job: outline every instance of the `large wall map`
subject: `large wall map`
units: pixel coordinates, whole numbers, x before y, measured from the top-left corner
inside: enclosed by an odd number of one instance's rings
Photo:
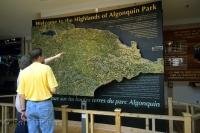
[[[119,37],[109,31],[96,29],[76,28],[71,24],[60,24],[58,25],[54,24],[33,29],[33,38],[32,42],[34,47],[39,47],[43,48],[45,55],[49,56],[59,52],[65,52],[64,56],[60,59],[53,63],[51,65],[54,70],[60,86],[57,91],[57,94],[69,95],[94,96],[95,89],[112,81],[117,80],[119,83],[124,78],[130,79],[137,76],[141,73],[163,73],[163,60],[159,59],[156,61],[152,61],[141,57],[140,51],[137,47],[137,43],[133,40],[131,46],[124,45],[119,39]]]
[[[139,112],[146,110],[149,112],[163,112],[159,110],[164,108],[163,74],[164,73],[162,31],[162,5],[160,1],[141,5],[96,13],[60,18],[33,20],[32,37],[32,47],[40,47],[44,50],[44,55],[48,57],[60,52],[66,52],[63,56],[50,64],[54,72],[59,83],[59,87],[56,94],[53,99],[55,104],[59,105],[63,104],[67,104],[70,106],[80,108],[80,104],[82,100],[86,100],[88,104],[88,108],[93,108],[103,110],[108,110],[119,107],[126,111]]]

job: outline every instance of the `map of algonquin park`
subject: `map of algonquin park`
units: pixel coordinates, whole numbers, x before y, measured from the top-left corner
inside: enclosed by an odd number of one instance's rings
[[[87,28],[75,28],[74,24],[68,23],[57,23],[53,24],[49,24],[32,28],[32,47],[39,47],[43,49],[43,52],[46,58],[61,52],[66,52],[61,58],[54,61],[49,64],[52,68],[59,84],[56,94],[66,95],[87,96],[93,96],[96,89],[102,85],[104,85],[116,80],[119,82],[123,80],[123,78],[131,79],[137,76],[141,73],[164,73],[163,62],[163,58],[158,58],[157,61],[152,61],[141,57],[140,49],[138,49],[137,42],[133,41],[131,42],[131,46],[127,46],[120,41],[118,36],[107,30],[103,30]]]

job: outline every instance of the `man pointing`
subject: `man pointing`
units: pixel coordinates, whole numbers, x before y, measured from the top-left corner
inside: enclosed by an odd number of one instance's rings
[[[20,96],[20,105],[22,112],[22,117],[25,117],[25,113],[26,113],[29,133],[37,133],[41,131],[43,133],[53,133],[54,131],[54,111],[52,102],[51,98],[53,93],[55,92],[56,88],[58,85],[55,77],[52,70],[48,65],[42,64],[44,62],[44,58],[42,55],[42,49],[38,48],[34,49],[30,52],[30,53],[33,63],[22,71],[20,76],[19,79],[19,84],[17,90],[17,91]],[[26,107],[25,106],[24,101],[27,100]]]

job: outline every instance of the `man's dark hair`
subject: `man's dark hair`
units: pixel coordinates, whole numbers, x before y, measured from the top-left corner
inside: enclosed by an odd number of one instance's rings
[[[30,56],[31,55],[26,54],[28,55],[24,55],[19,59],[18,64],[19,62],[19,68],[22,70],[29,66],[32,62]]]
[[[33,49],[30,53],[30,55],[33,62],[35,60],[38,59],[39,56],[42,56],[42,49],[40,48],[37,48]]]

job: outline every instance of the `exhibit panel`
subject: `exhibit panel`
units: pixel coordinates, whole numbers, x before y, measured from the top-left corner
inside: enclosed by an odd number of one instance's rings
[[[164,109],[164,93],[163,89],[164,73],[163,47],[162,28],[162,5],[160,1],[118,9],[83,15],[60,18],[33,20],[32,35],[32,48],[39,47],[43,49],[45,56],[50,56],[60,52],[66,52],[61,58],[50,64],[54,71],[57,79],[59,83],[59,87],[53,99],[56,106],[67,104],[74,108],[81,108],[81,101],[87,101],[87,109],[112,110],[118,107],[122,108],[122,111],[131,112],[162,113]]]

